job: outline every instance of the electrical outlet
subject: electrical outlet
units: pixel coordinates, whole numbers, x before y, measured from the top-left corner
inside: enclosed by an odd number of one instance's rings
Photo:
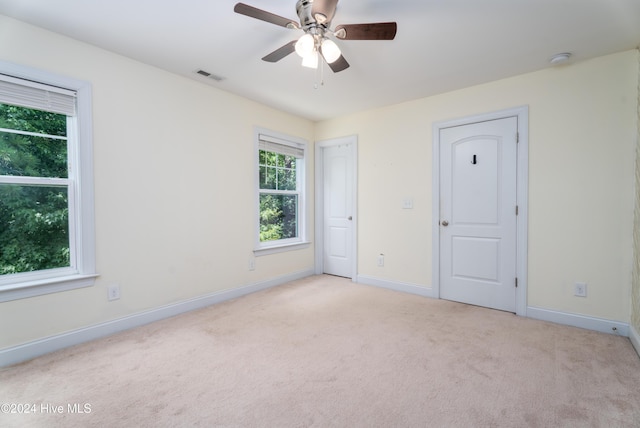
[[[574,288],[574,295],[580,297],[586,297],[587,295],[587,285],[586,283],[576,282]]]
[[[108,287],[108,301],[112,301],[120,299],[120,287],[117,283]]]
[[[255,269],[255,259],[254,257],[250,257],[248,263],[248,267],[249,271],[254,271]]]
[[[377,259],[377,266],[379,267],[383,267],[384,265],[384,255],[380,253]]]

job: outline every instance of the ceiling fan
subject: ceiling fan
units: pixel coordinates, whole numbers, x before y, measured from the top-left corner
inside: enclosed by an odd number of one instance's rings
[[[332,36],[339,40],[394,40],[397,29],[396,22],[352,24],[339,25],[332,29],[331,25],[336,9],[338,0],[297,0],[296,9],[300,23],[242,3],[237,3],[234,8],[235,12],[244,15],[290,29],[304,30],[304,34],[299,39],[291,41],[261,59],[268,62],[276,62],[294,52],[302,57],[302,65],[311,68],[317,68],[320,56],[325,60],[333,72],[339,72],[348,68],[349,64],[343,56],[338,45],[328,37]]]

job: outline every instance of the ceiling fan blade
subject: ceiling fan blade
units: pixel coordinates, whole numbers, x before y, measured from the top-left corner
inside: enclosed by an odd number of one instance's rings
[[[332,70],[335,73],[337,73],[344,70],[350,66],[342,54],[337,60],[332,63],[328,63],[328,65]]]
[[[328,23],[332,20],[336,10],[338,0],[314,0],[312,4],[312,10],[311,14],[314,19],[320,24]],[[321,14],[324,18],[320,18],[316,14]]]
[[[262,58],[263,61],[272,62],[276,62],[282,59],[295,51],[295,45],[298,40],[294,40],[277,49],[271,53]]]
[[[287,28],[299,28],[299,24],[291,19],[285,18],[243,3],[237,3],[234,8],[234,12],[244,15],[267,22],[280,26]]]
[[[396,22],[386,22],[384,23],[352,24],[340,25],[337,26],[334,33],[337,38],[344,40],[394,40],[397,30],[397,26]]]

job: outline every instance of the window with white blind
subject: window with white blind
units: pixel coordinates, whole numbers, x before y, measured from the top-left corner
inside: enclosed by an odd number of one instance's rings
[[[257,199],[258,227],[256,253],[295,248],[301,245],[307,245],[306,239],[305,216],[305,165],[306,143],[301,139],[285,136],[266,130],[256,130],[257,147],[258,195]]]
[[[92,285],[95,277],[95,260],[91,123],[91,97],[89,84],[9,63],[0,62],[0,302]]]

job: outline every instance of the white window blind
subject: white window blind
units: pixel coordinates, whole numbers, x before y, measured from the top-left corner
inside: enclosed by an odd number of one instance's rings
[[[73,91],[46,85],[5,75],[0,74],[0,103],[21,106],[71,116],[76,116],[76,93]]]
[[[304,158],[304,149],[300,147],[292,145],[291,143],[286,143],[282,142],[278,139],[267,135],[259,134],[259,150],[274,152],[285,155],[293,156],[300,159]]]

